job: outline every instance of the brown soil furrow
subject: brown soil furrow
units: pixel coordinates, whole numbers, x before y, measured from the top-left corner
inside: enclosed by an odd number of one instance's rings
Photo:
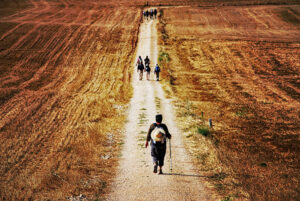
[[[88,23],[75,23],[74,21],[70,22],[52,21],[28,21],[10,20],[0,20],[0,23],[14,23],[24,25],[30,25],[28,24],[35,25],[50,25],[48,26],[54,25],[71,26],[87,26],[91,24],[90,22]],[[97,27],[110,27],[110,25],[105,25],[102,23],[94,23],[90,26]],[[84,16],[84,20],[86,21],[86,19]]]
[[[17,46],[23,45],[21,44],[25,42],[27,37],[28,37],[35,31],[36,31],[39,26],[40,25],[34,25],[32,29],[28,31],[25,35],[21,36],[12,46],[1,52],[1,54],[6,54],[10,51],[12,51],[17,48],[19,47]]]
[[[30,0],[31,5],[33,5],[33,7],[34,8],[30,7],[27,9],[21,10],[23,11],[19,11],[16,13],[5,17],[2,19],[13,19],[18,18],[19,15],[25,14],[29,13],[34,12],[34,11],[39,9],[38,6],[38,5],[34,0]]]
[[[70,29],[67,27],[56,25],[54,26],[44,26],[40,29],[41,37],[37,43],[33,43],[32,47],[37,49],[41,49],[41,51],[46,52],[55,48],[55,46],[59,45],[59,42],[58,37],[62,36],[67,37],[69,37],[71,34],[72,33]],[[45,34],[46,33],[49,31],[50,32],[54,31],[57,33],[55,34],[50,36]]]
[[[260,19],[259,14],[260,16],[260,12],[256,13],[258,12],[254,12],[256,11],[252,9],[247,9],[247,14],[257,23],[255,23],[258,27],[256,28],[262,28],[269,29],[269,24],[266,24],[264,19]],[[259,27],[260,26],[262,27]]]
[[[26,21],[32,22],[34,21],[36,23],[47,23],[49,24],[54,23],[53,18],[56,19],[57,14],[58,15],[62,15],[60,14],[66,12],[63,8],[59,8],[61,9],[56,11],[58,12],[53,12],[52,9],[46,12],[45,12],[38,14],[37,15],[32,17],[33,18]],[[35,20],[35,19],[39,19],[40,20]]]
[[[6,37],[10,34],[11,34],[21,26],[24,24],[21,23],[19,23],[11,29],[6,32],[1,36],[0,40],[6,39],[4,38]]]
[[[85,71],[81,72],[82,71],[77,71],[76,74],[73,70],[73,75],[70,81],[67,82],[70,83],[77,81],[76,82],[73,86],[71,85],[72,88],[71,88],[73,92],[80,93],[83,89],[84,86],[85,88],[85,84],[90,83],[90,82],[85,79],[87,79],[91,76],[87,76],[91,74],[87,68]],[[82,59],[80,63],[77,64],[80,66],[86,66],[83,64],[89,61],[88,55],[91,53],[87,51],[82,57]],[[74,68],[78,70],[80,69],[78,68]]]
[[[40,2],[36,3],[35,1],[31,1],[31,2],[34,6],[34,8],[27,11],[23,13],[22,14],[22,15],[18,17],[14,17],[13,19],[21,22],[29,22],[33,20],[34,21],[39,21],[38,16],[40,14],[44,12],[45,12],[50,9],[50,6],[44,1],[41,3],[40,4],[41,0],[38,1]]]
[[[78,24],[82,23],[82,22],[86,17],[86,12],[87,12],[89,11],[84,11],[80,10],[77,16],[77,17],[73,22],[73,24],[79,23]]]
[[[64,5],[64,9],[68,9],[69,7],[69,3],[66,2],[68,1],[63,0],[59,1]]]
[[[52,60],[48,60],[43,67],[42,67],[34,74],[33,78],[32,78],[26,82],[23,83],[21,87],[25,88],[30,85],[34,82],[38,81],[41,77],[43,73],[47,68],[49,66],[54,66],[55,62],[60,56],[60,55],[65,53],[66,48],[69,46],[73,39],[74,38],[76,38],[80,31],[80,29],[79,29],[70,34],[70,36],[67,36],[64,41],[62,41],[60,45],[56,45],[55,47],[50,54],[49,57]],[[56,37],[53,37],[54,41]]]
[[[77,10],[76,11],[76,15],[74,19],[71,23],[72,24],[80,23],[77,21],[80,21],[81,18],[84,17],[85,17],[85,16],[83,11],[79,9]],[[83,17],[82,15],[83,15],[84,15]]]

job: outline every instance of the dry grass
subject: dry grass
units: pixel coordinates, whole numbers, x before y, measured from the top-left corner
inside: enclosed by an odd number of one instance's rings
[[[131,97],[130,74],[136,46],[140,16],[138,11],[135,7],[121,8],[112,3],[107,7],[97,1],[84,2],[80,1],[27,1],[26,8],[17,13],[14,4],[7,4],[5,10],[13,10],[1,15],[0,22],[0,117],[0,148],[1,152],[0,173],[0,200],[61,200],[72,195],[84,194],[90,199],[98,199],[106,191],[110,181],[114,176],[123,134],[122,130],[126,117],[124,116],[126,105]]]
[[[163,53],[169,55],[169,62],[162,61],[162,76],[167,94],[171,97],[176,98],[177,115],[187,141],[187,147],[195,158],[195,162],[203,175],[204,171],[209,176],[208,180],[220,194],[224,196],[224,200],[297,200],[299,196],[299,126],[299,81],[299,27],[292,19],[299,18],[299,6],[244,6],[242,7],[205,8],[164,8],[160,20],[160,48]],[[213,119],[213,126],[206,137],[198,133],[199,129],[207,126],[209,117]],[[286,19],[278,13],[289,13],[293,10],[293,17]]]

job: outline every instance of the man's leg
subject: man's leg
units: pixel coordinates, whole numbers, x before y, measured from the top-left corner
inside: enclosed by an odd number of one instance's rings
[[[163,174],[162,170],[164,163],[164,157],[160,157],[159,160],[158,164],[159,166],[159,174]]]
[[[162,168],[164,165],[164,159],[166,151],[166,147],[165,147],[160,150],[158,156],[159,154],[158,158],[159,172],[159,174],[163,174],[162,169]]]
[[[158,158],[158,154],[157,147],[155,145],[151,144],[151,154],[153,162],[154,167],[153,172],[153,173],[157,173],[158,164],[159,162]]]
[[[158,163],[156,162],[154,162],[154,168],[153,173],[157,173]]]
[[[140,71],[140,80],[142,80],[143,75],[143,71],[141,69]]]

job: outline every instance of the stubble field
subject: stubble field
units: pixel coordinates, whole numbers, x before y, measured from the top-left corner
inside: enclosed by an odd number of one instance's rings
[[[188,140],[187,147],[194,156],[201,173],[205,172],[210,175],[208,180],[227,199],[274,200],[295,200],[300,197],[299,186],[299,153],[300,87],[299,83],[300,67],[300,14],[300,7],[296,5],[290,6],[258,5],[260,6],[244,6],[165,8],[161,10],[160,27],[160,59],[165,79],[165,88],[170,97],[177,97],[178,118]],[[212,118],[213,129],[208,128],[208,118]]]
[[[0,169],[0,200],[32,199],[36,200],[49,199],[53,200],[64,199],[68,196],[82,194],[96,198],[103,193],[108,181],[114,174],[114,166],[118,155],[118,144],[122,143],[121,134],[126,116],[124,116],[125,106],[131,96],[130,75],[129,71],[133,60],[137,39],[140,16],[135,8],[131,7],[121,9],[115,5],[102,4],[97,1],[92,2],[72,1],[32,1],[24,2],[20,1],[18,7],[14,4],[2,5],[6,13],[2,12],[0,23],[0,143],[1,156]]]
[[[25,200],[64,199],[68,196],[84,194],[90,199],[99,199],[114,176],[126,117],[126,106],[131,96],[131,71],[137,40],[141,8],[148,4],[157,6],[161,12],[159,29],[160,35],[160,56],[163,80],[167,94],[173,98],[177,98],[178,119],[186,136],[187,147],[193,156],[201,174],[209,175],[207,180],[227,199],[274,200],[294,200],[300,197],[299,174],[299,62],[300,53],[299,34],[299,1],[289,1],[289,5],[282,0],[258,1],[131,1],[126,0],[114,1],[45,0],[17,1],[2,0],[0,4],[0,152],[0,200]],[[207,129],[207,118],[213,119],[213,129]],[[200,134],[203,130],[211,132],[205,137]]]

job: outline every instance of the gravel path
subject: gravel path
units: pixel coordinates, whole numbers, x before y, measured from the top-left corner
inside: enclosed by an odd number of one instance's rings
[[[151,74],[151,81],[147,81],[144,73],[144,81],[138,81],[138,75],[135,67],[133,79],[134,94],[129,107],[128,122],[126,126],[126,136],[124,140],[124,147],[122,152],[122,156],[118,170],[117,176],[112,186],[112,191],[107,200],[121,201],[124,200],[136,201],[141,200],[198,200],[216,200],[210,196],[210,192],[204,187],[202,175],[197,175],[194,170],[190,159],[184,148],[180,132],[176,125],[174,118],[175,116],[171,105],[170,100],[166,99],[160,83],[154,80],[153,72]],[[173,171],[169,169],[169,147],[168,145],[163,175],[153,174],[153,169],[152,160],[150,154],[150,147],[144,148],[146,133],[151,123],[154,123],[156,113],[163,113],[163,123],[167,124],[169,130],[172,135],[172,153]],[[137,52],[137,56],[142,56],[142,58],[149,56],[151,63],[151,70],[153,71],[158,52],[156,26],[157,20],[143,22],[140,28],[139,42]]]

